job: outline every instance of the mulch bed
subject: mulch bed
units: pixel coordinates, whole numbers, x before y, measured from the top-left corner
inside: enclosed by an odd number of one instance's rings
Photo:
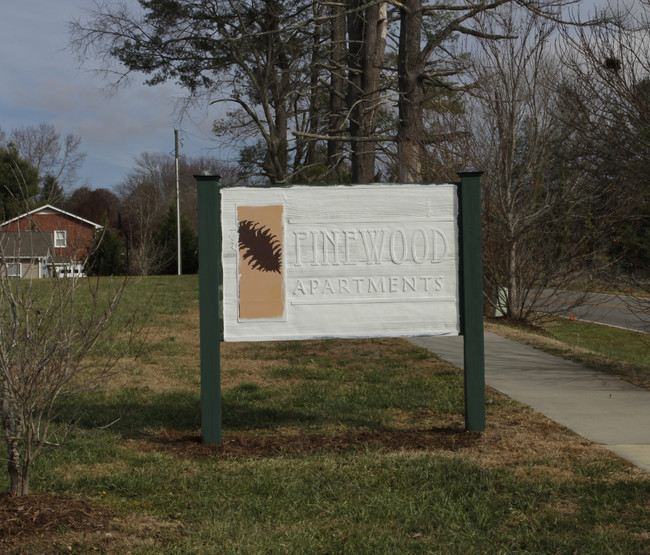
[[[157,436],[141,440],[131,440],[135,447],[143,451],[159,450],[170,452],[178,456],[189,457],[203,456],[220,458],[241,457],[271,457],[287,455],[311,454],[324,451],[335,452],[361,452],[370,449],[382,449],[391,451],[436,449],[440,450],[455,451],[476,445],[481,439],[481,434],[452,428],[432,428],[428,429],[360,431],[329,435],[325,434],[305,434],[262,436],[243,433],[224,437],[222,445],[207,445],[202,443],[200,434],[190,434],[167,429]]]
[[[107,509],[95,505],[83,499],[65,496],[34,494],[26,496],[15,496],[8,494],[0,494],[0,553],[16,553],[33,552],[30,547],[35,539],[44,539],[48,547],[46,552],[60,552],[63,546],[58,546],[56,542],[48,542],[48,538],[63,532],[80,532],[86,534],[94,534],[110,529],[115,515]]]
[[[94,530],[105,528],[110,520],[114,515],[104,508],[100,508],[85,500],[71,497],[41,494],[34,494],[26,496],[15,496],[8,494],[0,494],[0,542],[9,536],[14,537],[24,534],[28,535],[34,533],[45,534],[65,528],[70,531],[92,528]]]

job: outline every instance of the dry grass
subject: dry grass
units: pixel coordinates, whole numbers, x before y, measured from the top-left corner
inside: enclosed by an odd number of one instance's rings
[[[207,552],[216,545],[202,543],[215,534],[215,522],[226,530],[240,512],[216,514],[213,506],[203,514],[193,507],[205,486],[212,486],[223,472],[236,473],[237,480],[255,480],[254,473],[263,476],[259,484],[266,483],[268,467],[284,468],[276,490],[280,491],[297,466],[307,466],[316,475],[321,465],[330,463],[343,469],[337,479],[365,481],[365,466],[388,467],[393,460],[429,465],[433,459],[465,464],[500,477],[490,483],[490,493],[505,488],[505,496],[517,497],[512,480],[529,496],[538,484],[549,483],[562,492],[584,489],[541,504],[539,515],[548,514],[562,521],[578,518],[583,496],[589,494],[595,472],[599,484],[647,484],[648,474],[534,411],[489,388],[487,394],[487,428],[483,434],[464,432],[461,411],[445,411],[412,399],[419,392],[407,389],[405,404],[378,409],[384,426],[356,426],[353,407],[349,407],[348,420],[331,418],[328,407],[320,408],[315,423],[279,419],[273,426],[226,428],[223,446],[204,446],[197,429],[165,428],[143,431],[121,438],[114,454],[98,455],[98,460],[86,461],[81,454],[50,472],[61,491],[74,491],[85,484],[127,483],[106,495],[102,491],[88,490],[86,498],[63,496],[32,496],[27,509],[1,498],[0,552],[13,553],[69,552],[145,553],[161,551],[180,552],[187,546]],[[222,345],[222,387],[226,396],[241,387],[276,395],[261,401],[243,399],[244,410],[270,409],[277,402],[281,413],[290,409],[297,389],[322,385],[329,395],[347,396],[361,384],[374,385],[397,396],[402,383],[434,378],[442,390],[431,390],[431,397],[451,395],[444,386],[460,387],[460,371],[402,339],[290,342],[286,343],[231,343]],[[185,312],[147,330],[147,349],[135,371],[110,383],[109,397],[124,388],[141,388],[150,397],[169,392],[199,392],[199,342],[198,307],[194,304]],[[487,327],[518,341],[524,339],[558,349],[557,341],[510,328],[496,330],[493,323]],[[613,521],[618,533],[635,537],[639,542],[650,539],[621,519]],[[526,526],[529,515],[515,511],[499,533],[508,537],[508,526]],[[292,544],[264,543],[266,550],[292,551]],[[284,511],[281,505],[262,518],[275,518]],[[288,532],[303,525],[300,515],[296,525],[283,524]],[[264,511],[276,501],[263,496]],[[46,522],[23,517],[29,515],[47,516]],[[323,526],[345,526],[347,522],[335,520]],[[383,527],[399,527],[393,521],[374,524]],[[359,476],[348,473],[359,462]],[[178,483],[194,484],[186,489],[178,489]],[[262,542],[268,541],[256,522]],[[517,551],[503,543],[499,549]],[[355,533],[354,525],[341,534]],[[492,511],[487,497],[485,513]],[[271,531],[278,537],[281,525]],[[634,515],[647,514],[637,507]],[[420,536],[408,529],[412,539]],[[401,471],[393,476],[399,482]]]

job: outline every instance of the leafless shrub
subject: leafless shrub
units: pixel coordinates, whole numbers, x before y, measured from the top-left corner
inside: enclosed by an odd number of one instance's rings
[[[65,278],[22,279],[9,277],[8,266],[10,260],[3,255],[0,261],[0,415],[7,452],[7,459],[11,493],[17,495],[28,495],[30,471],[34,462],[46,446],[55,445],[62,439],[62,427],[54,423],[57,415],[57,401],[65,396],[97,386],[122,368],[116,362],[134,351],[137,332],[134,326],[134,315],[118,309],[128,280],[91,279],[77,275]]]

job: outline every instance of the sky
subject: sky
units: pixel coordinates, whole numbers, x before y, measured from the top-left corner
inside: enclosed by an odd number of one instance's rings
[[[0,128],[7,134],[13,129],[45,123],[52,124],[63,137],[70,133],[81,137],[81,151],[87,153],[76,186],[86,185],[92,188],[115,188],[135,165],[134,160],[142,152],[162,152],[174,156],[174,129],[178,129],[182,144],[181,153],[190,156],[211,156],[223,160],[232,154],[220,150],[209,134],[214,115],[198,108],[187,117],[180,118],[174,106],[184,92],[172,83],[151,87],[143,84],[145,76],[137,76],[130,85],[111,96],[107,94],[107,82],[88,65],[80,68],[75,56],[69,49],[69,22],[83,15],[84,8],[92,7],[92,0],[21,0],[17,2],[4,2],[0,19],[0,50],[3,54],[0,64]],[[132,5],[136,0],[125,0]]]
[[[69,49],[69,21],[84,15],[84,9],[93,8],[93,0],[22,0],[3,3],[0,19],[0,50],[3,54],[0,64],[0,128],[7,134],[13,129],[45,123],[52,124],[62,136],[71,133],[81,138],[81,151],[87,154],[79,173],[78,186],[115,188],[135,165],[134,159],[143,152],[161,152],[174,156],[174,129],[178,128],[182,144],[181,153],[190,156],[211,156],[222,161],[233,161],[233,152],[217,144],[209,131],[216,116],[216,107],[198,109],[181,119],[175,108],[184,91],[171,83],[152,87],[143,84],[145,76],[136,76],[132,83],[111,96],[107,95],[108,83],[89,65],[79,67],[75,55]],[[595,0],[585,0],[586,6],[593,7]],[[136,6],[136,0],[120,0]]]

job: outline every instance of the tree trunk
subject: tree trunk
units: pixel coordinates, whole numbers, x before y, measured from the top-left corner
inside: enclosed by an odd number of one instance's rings
[[[507,312],[507,317],[515,319],[519,319],[520,316],[519,295],[517,280],[517,241],[514,240],[510,242],[508,251],[507,268],[507,274],[508,292],[507,297],[508,301]]]
[[[340,3],[335,3],[330,6],[330,32],[331,44],[329,56],[332,68],[330,79],[330,96],[329,101],[330,107],[328,135],[333,138],[328,141],[328,167],[332,180],[336,183],[342,182],[342,165],[344,146],[343,142],[338,138],[342,136],[345,122],[345,99],[346,35],[345,6]]]
[[[370,139],[375,132],[378,112],[381,100],[379,89],[380,77],[386,43],[387,23],[386,3],[366,5],[365,0],[349,0],[348,7],[351,11],[348,16],[349,58],[349,70],[348,107],[350,111],[350,120],[352,175],[352,183],[368,183],[374,180],[376,151],[376,143]]]
[[[400,28],[398,62],[398,87],[399,91],[398,104],[399,115],[398,132],[398,173],[400,182],[406,183],[422,181],[422,162],[424,146],[424,131],[423,110],[425,96],[421,77],[424,69],[420,44],[423,19],[422,4],[421,0],[404,0],[403,6],[400,10]]]
[[[3,425],[3,431],[7,448],[7,467],[10,480],[10,494],[20,496],[29,494],[29,486],[28,467],[23,467],[19,446],[19,442],[17,440],[19,427],[13,403],[5,398],[2,403]]]
[[[321,23],[315,23],[312,41],[312,46],[310,70],[310,94],[309,117],[309,131],[313,136],[318,133],[320,125],[318,99],[320,95],[321,53]],[[306,166],[309,168],[317,163],[317,144],[315,140],[309,140],[307,145],[306,162]],[[317,19],[321,14],[317,12],[320,8],[319,4],[314,4],[314,19]]]
[[[271,96],[270,104],[273,110],[273,121],[269,121],[269,133],[270,137],[267,146],[267,154],[264,163],[264,168],[268,175],[271,183],[285,183],[287,176],[288,150],[288,142],[287,138],[288,124],[287,95],[290,91],[290,66],[289,57],[281,40],[279,32],[280,28],[279,3],[275,0],[265,0],[266,9],[261,16],[267,19],[268,30],[271,42],[267,46],[268,56],[266,68],[259,68],[264,77],[261,83],[267,83]],[[260,98],[264,98],[265,90],[259,90]]]
[[[288,145],[287,139],[288,121],[286,106],[282,100],[274,103],[275,118],[271,127],[270,140],[267,145],[267,153],[264,162],[264,168],[272,184],[285,183],[287,177]]]
[[[8,457],[8,471],[10,478],[10,493],[13,495],[24,495],[23,486],[23,478],[20,466],[20,454],[18,448],[17,443],[13,441],[7,441]]]

